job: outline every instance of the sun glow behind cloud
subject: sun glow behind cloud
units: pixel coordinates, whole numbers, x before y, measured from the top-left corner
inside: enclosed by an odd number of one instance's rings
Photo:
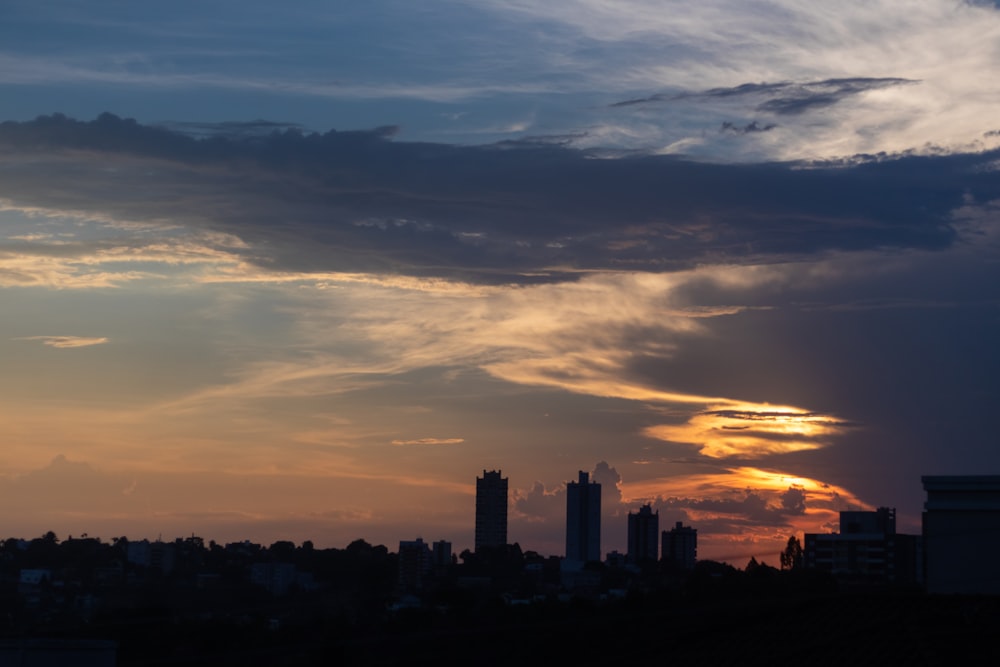
[[[695,473],[621,484],[627,503],[650,503],[668,516],[682,517],[684,521],[703,528],[699,532],[699,550],[713,558],[742,564],[752,555],[767,554],[771,562],[790,536],[809,532],[828,532],[836,530],[840,511],[873,508],[848,490],[822,481],[773,470],[747,466],[739,466],[706,473]]]
[[[829,438],[842,432],[847,425],[831,416],[820,415],[793,407],[733,402],[727,405],[715,405],[693,415],[684,424],[650,426],[645,429],[646,435],[664,441],[697,445],[701,454],[712,458],[757,457],[816,449],[830,442]]]

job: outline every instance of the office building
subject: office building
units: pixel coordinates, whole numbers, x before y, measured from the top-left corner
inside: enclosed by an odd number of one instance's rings
[[[479,552],[484,547],[499,547],[507,544],[508,488],[508,479],[502,477],[499,470],[488,472],[484,469],[482,478],[477,477],[476,486],[475,552]]]
[[[896,533],[896,512],[894,508],[881,507],[874,511],[840,511],[840,532],[829,534],[805,534],[803,553],[803,567],[827,572],[853,584],[915,584],[921,582],[921,539],[917,536]]]
[[[576,562],[600,561],[601,487],[599,483],[589,481],[589,474],[579,470],[578,482],[567,482],[566,547],[566,560]]]
[[[627,556],[628,562],[637,564],[646,561],[656,561],[658,556],[659,543],[659,518],[658,513],[653,513],[651,505],[646,504],[635,513],[628,513],[628,541]]]

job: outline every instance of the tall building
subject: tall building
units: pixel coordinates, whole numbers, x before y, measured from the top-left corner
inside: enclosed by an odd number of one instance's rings
[[[475,551],[479,551],[484,547],[493,547],[507,545],[508,488],[508,479],[502,477],[499,470],[488,472],[484,469],[482,478],[477,477],[476,486]]]
[[[566,559],[577,562],[600,561],[601,486],[599,483],[589,481],[589,474],[579,470],[579,481],[567,483]]]
[[[1000,476],[924,476],[922,481],[927,497],[922,518],[927,591],[931,593],[1000,595],[1000,577],[997,573],[997,555],[1000,551]]]
[[[637,513],[628,513],[628,545],[627,558],[630,563],[639,563],[645,561],[656,561],[658,555],[659,521],[658,512],[654,514],[650,505],[648,504],[641,507]]]
[[[673,529],[662,532],[662,561],[673,563],[685,569],[692,569],[696,563],[697,543],[697,530],[691,527],[685,527],[679,520]]]

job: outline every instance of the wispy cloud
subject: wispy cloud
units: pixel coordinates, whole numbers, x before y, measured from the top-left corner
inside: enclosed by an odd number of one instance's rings
[[[437,445],[451,445],[460,444],[465,442],[465,438],[419,438],[417,439],[407,439],[409,440],[399,439],[394,440],[390,443],[395,446],[414,446]]]
[[[15,338],[18,340],[41,341],[44,345],[59,348],[76,348],[93,346],[109,343],[110,339],[106,337],[57,336],[27,336]]]

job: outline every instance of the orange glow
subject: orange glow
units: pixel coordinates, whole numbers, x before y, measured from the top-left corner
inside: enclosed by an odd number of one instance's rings
[[[643,432],[648,436],[659,440],[697,445],[701,454],[713,458],[726,458],[736,456],[757,456],[787,453],[821,448],[827,444],[819,438],[839,434],[845,425],[833,417],[786,406],[771,406],[767,404],[735,403],[712,406],[690,417],[686,423],[678,425],[659,425],[648,427]]]
[[[741,567],[751,555],[777,565],[777,555],[792,534],[802,539],[804,533],[829,532],[836,529],[840,511],[848,509],[874,509],[847,489],[813,479],[779,471],[748,467],[736,467],[708,473],[661,478],[621,484],[626,503],[650,502],[662,508],[670,507],[683,512],[693,525],[704,527],[699,533],[699,557],[729,562]],[[789,490],[795,491],[798,502],[789,502]],[[704,525],[715,524],[713,529],[705,530]]]

